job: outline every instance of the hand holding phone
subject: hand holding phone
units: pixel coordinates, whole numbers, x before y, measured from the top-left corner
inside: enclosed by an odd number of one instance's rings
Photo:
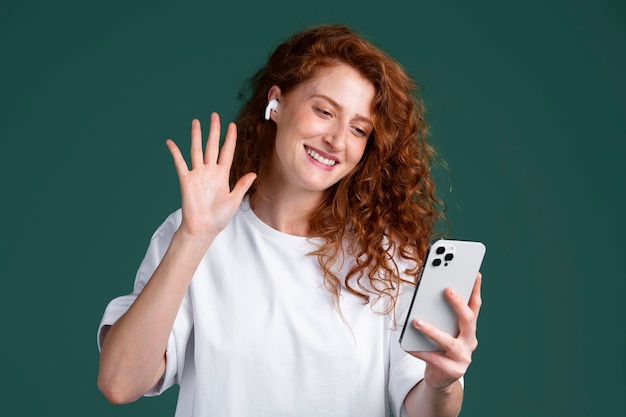
[[[467,302],[470,296],[486,250],[485,246],[480,242],[441,239],[432,243],[429,249],[414,291],[413,297],[405,319],[404,325],[400,338],[400,345],[404,351],[443,351],[439,345],[416,329],[411,324],[415,318],[419,318],[454,336],[458,335],[458,318],[456,313],[444,296],[445,289],[451,287]]]

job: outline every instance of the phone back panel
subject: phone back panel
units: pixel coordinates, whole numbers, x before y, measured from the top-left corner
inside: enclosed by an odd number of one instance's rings
[[[443,351],[440,346],[413,327],[412,322],[415,318],[420,318],[434,325],[440,329],[454,336],[458,336],[458,316],[443,293],[446,288],[451,287],[468,303],[469,298],[483,259],[486,249],[482,243],[477,242],[441,239],[431,244],[415,290],[400,339],[401,347],[406,351]]]

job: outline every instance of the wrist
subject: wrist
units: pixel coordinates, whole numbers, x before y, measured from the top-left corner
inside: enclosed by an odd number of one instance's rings
[[[176,241],[178,245],[183,247],[187,250],[200,252],[204,254],[211,244],[217,235],[213,233],[193,233],[188,231],[182,226],[173,234],[172,242]]]
[[[459,380],[454,380],[450,384],[438,386],[433,386],[424,381],[425,388],[438,395],[443,395],[441,396],[449,395],[453,394],[457,388],[457,385],[461,385]]]

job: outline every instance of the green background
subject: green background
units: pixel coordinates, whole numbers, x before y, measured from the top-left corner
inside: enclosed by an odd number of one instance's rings
[[[625,280],[623,263],[626,93],[626,5],[622,0],[586,1],[392,1],[310,2],[299,5],[294,1],[217,2],[25,1],[0,0],[0,169],[2,217],[0,263],[2,388],[0,415],[129,416],[173,416],[177,391],[124,406],[110,406],[96,388],[97,363],[96,328],[108,300],[129,292],[152,231],[180,204],[177,180],[164,140],[169,137],[186,145],[191,118],[197,117],[207,124],[211,110],[231,121],[240,103],[236,97],[242,81],[262,64],[270,50],[292,33],[314,23],[348,23],[402,63],[423,88],[433,140],[451,169],[452,191],[441,181],[455,237],[485,241],[488,249],[484,265],[484,303],[479,323],[480,344],[468,373],[464,416],[574,416],[607,415],[626,406]]]

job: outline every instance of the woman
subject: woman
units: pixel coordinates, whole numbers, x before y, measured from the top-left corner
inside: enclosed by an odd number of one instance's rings
[[[223,147],[219,149],[220,119],[212,113],[206,149],[202,150],[200,122],[192,121],[190,170],[175,143],[167,140],[180,182],[183,208],[172,214],[155,233],[137,275],[133,293],[113,300],[106,309],[99,331],[101,353],[98,385],[110,402],[126,403],[145,395],[156,395],[175,383],[180,385],[176,416],[232,415],[365,416],[401,415],[420,416],[455,416],[463,402],[461,381],[476,346],[476,322],[480,305],[480,278],[468,303],[448,289],[447,297],[459,315],[460,334],[454,338],[421,321],[412,324],[447,350],[443,353],[402,351],[398,345],[399,330],[393,314],[401,287],[414,282],[436,221],[443,216],[434,194],[430,166],[434,153],[427,141],[422,105],[414,96],[414,84],[397,63],[368,42],[341,26],[318,26],[295,35],[280,45],[250,83],[251,94],[234,124],[228,126]]]

